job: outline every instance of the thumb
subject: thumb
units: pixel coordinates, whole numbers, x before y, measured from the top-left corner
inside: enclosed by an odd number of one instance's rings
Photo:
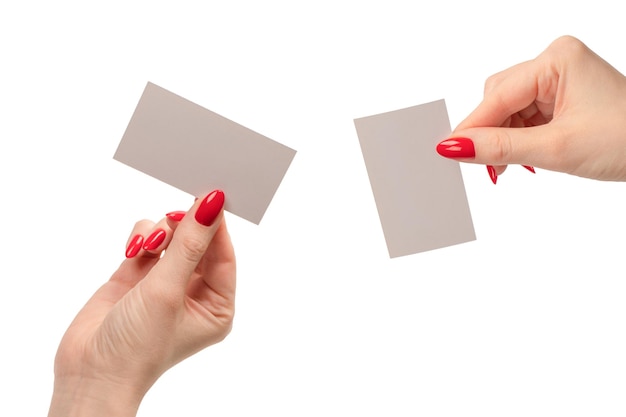
[[[445,157],[461,161],[496,166],[502,166],[510,164],[518,164],[544,167],[550,164],[549,158],[550,152],[546,152],[555,135],[554,129],[549,125],[543,125],[534,127],[514,128],[491,127],[481,128],[472,128],[455,131],[451,137],[439,143],[436,148],[438,153]]]
[[[220,225],[223,215],[223,208],[225,199],[224,194],[221,190],[215,190],[202,199],[198,199],[180,222],[175,231],[172,240],[162,258],[155,266],[151,272],[156,285],[161,285],[165,288],[171,289],[175,292],[184,292],[193,272],[205,254]]]

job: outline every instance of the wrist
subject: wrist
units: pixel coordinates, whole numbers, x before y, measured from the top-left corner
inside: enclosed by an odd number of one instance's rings
[[[66,377],[64,378],[55,378],[53,393],[48,417],[98,417],[102,416],[131,417],[136,416],[139,405],[145,393],[138,392],[132,388],[116,382],[91,379],[83,377]]]

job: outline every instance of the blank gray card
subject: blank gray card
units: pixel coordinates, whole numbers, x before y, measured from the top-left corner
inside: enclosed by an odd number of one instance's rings
[[[434,102],[358,119],[354,121],[388,249],[391,258],[412,254],[475,240],[475,234],[459,164],[438,155],[435,146],[450,134],[451,130],[444,99]]]
[[[215,189],[222,189],[226,196],[225,209],[256,224],[260,222],[288,168],[296,151],[187,100],[152,83],[148,83],[143,93],[115,154],[114,159],[130,166],[193,195],[199,197]]]

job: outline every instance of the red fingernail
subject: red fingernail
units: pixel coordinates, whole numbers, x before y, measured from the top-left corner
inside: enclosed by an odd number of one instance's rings
[[[490,165],[487,165],[487,169],[491,180],[495,185],[497,183],[497,179],[498,177],[496,171],[494,167]]]
[[[451,138],[443,141],[438,144],[436,148],[437,152],[442,156],[449,158],[471,158],[475,157],[475,151],[474,144],[472,140],[468,138]]]
[[[225,198],[224,193],[220,190],[215,190],[206,196],[199,206],[195,214],[195,218],[197,222],[205,226],[211,226],[219,214],[224,204]]]
[[[181,211],[174,211],[166,214],[166,217],[173,221],[181,221],[184,217],[186,213],[187,212]]]
[[[162,244],[165,239],[166,235],[166,231],[162,229],[157,229],[146,239],[142,249],[147,250],[153,250],[157,248]]]
[[[535,173],[535,171],[534,167],[526,165],[522,165],[524,168],[533,173]]]
[[[125,254],[126,258],[131,258],[137,255],[140,250],[142,247],[143,242],[143,238],[140,234],[136,234],[131,240],[127,247],[126,252]]]

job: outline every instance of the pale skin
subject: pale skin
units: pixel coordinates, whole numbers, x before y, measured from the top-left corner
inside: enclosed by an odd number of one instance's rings
[[[510,164],[527,165],[599,180],[626,181],[626,77],[593,52],[579,40],[569,35],[556,39],[543,53],[534,59],[514,66],[490,77],[485,84],[484,99],[470,115],[460,123],[451,136],[470,138],[475,146],[475,158],[454,158],[461,161],[494,166],[499,175]]]
[[[236,265],[233,248],[220,210],[215,222],[208,226],[199,223],[194,216],[202,200],[197,200],[180,222],[164,219],[155,224],[149,221],[138,221],[128,241],[138,234],[148,236],[157,229],[165,230],[165,238],[155,249],[142,249],[133,257],[124,261],[110,279],[92,297],[70,325],[59,347],[55,363],[55,382],[49,417],[97,416],[135,416],[143,396],[167,369],[200,350],[223,339],[231,329],[234,312]],[[555,41],[535,59],[517,65],[490,77],[486,83],[483,102],[454,130],[452,138],[470,138],[475,156],[456,158],[461,161],[494,166],[499,175],[510,164],[527,165],[602,180],[626,181],[626,78],[577,39],[563,36]]]
[[[60,343],[55,362],[55,382],[49,417],[92,416],[135,416],[142,398],[155,381],[170,367],[206,347],[222,340],[230,332],[234,312],[236,264],[232,245],[221,210],[212,226],[198,224],[193,215],[201,201],[197,201],[180,222],[164,219],[156,224],[146,220],[138,222],[130,236],[134,236],[138,233],[148,236],[153,230],[164,229],[168,235],[161,245],[153,250],[141,250],[135,257],[125,260],[106,283],[97,291],[75,318]]]

